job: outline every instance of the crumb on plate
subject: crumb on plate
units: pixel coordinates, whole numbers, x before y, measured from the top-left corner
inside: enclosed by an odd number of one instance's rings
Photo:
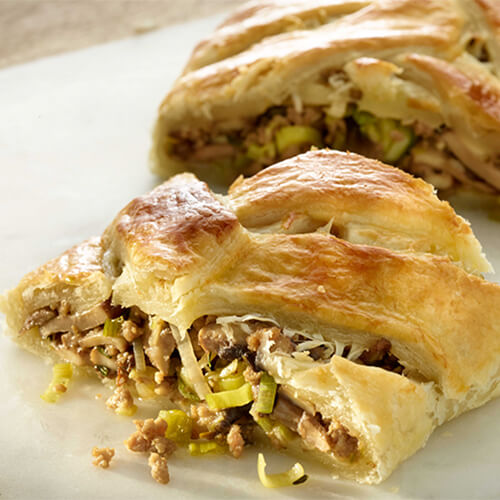
[[[109,467],[111,461],[115,454],[115,448],[102,448],[94,447],[92,451],[92,456],[96,458],[92,462],[94,466],[99,467],[105,469]]]
[[[125,441],[125,445],[129,451],[142,453],[146,452],[150,453],[148,462],[151,469],[151,476],[158,482],[162,484],[167,484],[170,478],[168,470],[167,459],[175,450],[177,446],[174,442],[164,436],[167,429],[167,422],[163,419],[159,417],[155,419],[133,420],[137,430]]]
[[[159,483],[163,484],[167,484],[170,480],[168,468],[167,459],[163,456],[159,455],[158,453],[152,452],[149,457],[148,463],[151,469],[151,476]]]

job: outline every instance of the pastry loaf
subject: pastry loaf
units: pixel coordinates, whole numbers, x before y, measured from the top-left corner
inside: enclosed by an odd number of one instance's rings
[[[11,336],[21,345],[51,358],[62,358],[95,373],[108,382],[116,378],[117,388],[123,392],[124,383],[135,397],[165,397],[184,408],[194,403],[193,420],[204,414],[206,431],[224,437],[232,423],[257,429],[259,424],[276,445],[311,449],[337,476],[375,484],[386,478],[399,463],[422,447],[436,426],[497,396],[500,370],[500,288],[480,275],[491,269],[467,222],[455,214],[447,202],[439,201],[428,184],[392,167],[347,152],[313,151],[270,167],[253,177],[236,181],[226,197],[215,194],[192,174],[180,174],[126,206],[102,235],[74,248],[22,279],[17,287],[3,296],[1,304]],[[232,407],[214,407],[211,401],[221,391],[222,369],[251,392]],[[262,376],[274,379],[277,395],[264,412],[256,410]],[[294,435],[283,443],[280,425]],[[103,331],[111,324],[119,325],[113,336]]]
[[[391,163],[422,177],[443,191],[463,187],[483,192],[498,193],[500,189],[499,148],[497,137],[500,131],[500,6],[495,0],[437,0],[293,1],[272,0],[245,5],[197,46],[184,72],[159,107],[151,156],[153,170],[165,177],[183,170],[190,170],[205,178],[225,183],[241,174],[250,175],[271,164],[306,150],[312,145],[353,151]]]

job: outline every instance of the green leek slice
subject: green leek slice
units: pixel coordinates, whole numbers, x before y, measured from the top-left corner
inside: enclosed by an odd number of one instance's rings
[[[399,160],[413,144],[415,140],[415,136],[412,129],[403,125],[398,121],[390,118],[378,118],[368,112],[356,110],[352,115],[359,127],[361,133],[372,142],[382,147],[383,153],[383,161],[393,163]]]
[[[225,448],[221,445],[215,441],[198,442],[194,441],[194,442],[189,443],[188,447],[189,451],[192,456],[198,456],[205,455],[210,453],[214,453],[218,454],[225,453]]]
[[[144,399],[152,399],[157,395],[154,391],[156,385],[155,382],[154,377],[157,370],[150,366],[146,366],[144,370],[140,371],[136,369],[131,369],[129,376],[130,379],[134,380],[136,389],[139,396]]]
[[[362,127],[366,127],[368,125],[376,123],[377,120],[374,115],[366,111],[354,110],[352,114],[352,116],[358,125],[358,126]]]
[[[255,422],[262,428],[268,437],[273,436],[283,447],[287,447],[288,443],[293,440],[296,436],[291,430],[281,423],[273,421],[271,418],[265,416],[261,417],[254,418]]]
[[[210,370],[211,368],[211,359],[210,354],[209,352],[205,352],[202,357],[198,360],[198,364],[200,368],[200,369],[205,370],[203,369]]]
[[[228,391],[237,389],[242,386],[245,382],[244,375],[231,375],[223,378],[218,379],[215,383],[215,387],[217,391]]]
[[[73,374],[73,368],[71,364],[67,363],[58,363],[53,366],[52,371],[53,372],[52,379],[47,389],[40,397],[45,401],[51,403],[56,403],[62,394],[66,391]]]
[[[394,140],[389,144],[387,146],[384,152],[384,160],[390,163],[394,163],[402,157],[411,146],[414,142],[415,139],[413,131],[407,127],[399,127],[394,131],[400,136],[398,140]],[[391,133],[394,135],[394,132]]]
[[[103,336],[108,337],[115,337],[119,334],[124,318],[119,316],[118,318],[112,319],[109,318],[105,320],[103,331]]]
[[[190,401],[195,402],[199,402],[200,400],[193,388],[187,383],[185,378],[183,375],[181,370],[178,374],[177,383],[177,387],[179,391],[182,396]]]
[[[134,415],[137,411],[137,407],[135,404],[127,407],[119,407],[115,409],[115,413],[121,416],[129,417]]]
[[[296,437],[294,433],[287,427],[280,422],[276,422],[270,434],[274,435],[274,436],[285,448],[290,441],[292,441]]]
[[[208,372],[205,376],[211,388],[217,392],[237,389],[242,386],[245,382],[244,378],[242,374],[246,366],[245,363],[235,359],[225,367]]]
[[[312,127],[295,125],[296,126],[286,126],[281,128],[276,132],[275,139],[277,150],[281,153],[285,152],[289,147],[297,145],[308,144],[320,147],[323,145],[322,136],[318,130]]]
[[[166,421],[168,425],[167,429],[165,433],[165,437],[174,441],[180,444],[186,443],[190,440],[192,428],[192,420],[186,413],[181,410],[163,410],[159,412],[159,417]]]
[[[239,372],[242,372],[243,368],[243,363],[240,363],[238,359],[234,359],[233,361],[226,366],[220,370],[220,377],[225,377],[231,375],[233,375]]]
[[[157,371],[153,366],[147,366],[145,370],[141,372],[134,368],[130,370],[129,376],[132,380],[142,382],[154,382],[154,377]]]
[[[164,146],[165,152],[168,154],[172,154],[175,145],[179,143],[179,139],[176,138],[172,136],[167,135],[165,139]]]
[[[358,125],[362,134],[371,140],[374,144],[381,144],[382,140],[382,135],[379,126],[379,120],[375,116],[370,113],[363,111],[355,110],[352,116]]]
[[[236,389],[208,394],[206,396],[206,401],[210,409],[215,410],[220,410],[228,408],[244,406],[254,400],[251,386],[249,383],[245,383],[240,387]]]
[[[307,476],[305,474],[303,466],[297,462],[292,468],[285,472],[274,474],[269,474],[265,473],[266,463],[263,453],[259,453],[257,465],[258,475],[262,485],[268,488],[274,488],[294,485],[295,484],[301,484],[307,480]]]
[[[273,142],[260,146],[256,144],[250,144],[247,149],[246,154],[247,157],[253,160],[270,159],[274,159],[276,155],[276,148]]]
[[[347,136],[346,129],[345,127],[340,126],[335,129],[335,135],[333,141],[326,145],[331,148],[340,150],[345,149]],[[331,116],[327,114],[325,118],[325,124],[328,126],[334,126],[336,122],[343,122],[343,119],[336,118]]]
[[[110,370],[108,367],[101,365],[96,365],[96,369],[105,377],[108,377]]]
[[[277,385],[273,377],[267,373],[263,373],[260,380],[259,389],[255,410],[259,413],[264,414],[269,414],[273,411],[277,387]]]
[[[274,427],[274,422],[268,417],[258,417],[260,418],[255,418],[256,423],[264,430],[264,432],[268,433],[272,431]]]
[[[139,397],[143,399],[152,399],[156,397],[156,393],[154,391],[155,385],[154,383],[150,383],[136,382],[135,386]]]

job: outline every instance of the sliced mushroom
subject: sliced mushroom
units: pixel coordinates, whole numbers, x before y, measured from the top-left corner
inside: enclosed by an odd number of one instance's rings
[[[293,431],[297,432],[298,426],[302,416],[306,412],[291,402],[286,398],[282,396],[278,396],[271,417],[277,420]]]
[[[98,329],[97,331],[89,333],[79,340],[79,345],[86,348],[93,347],[100,345],[112,345],[117,348],[121,353],[127,350],[128,345],[126,340],[122,337],[116,336],[117,337],[108,336],[104,336],[102,329]]]
[[[88,364],[88,354],[84,352],[77,352],[73,350],[63,347],[57,347],[56,351],[63,359],[71,363],[76,366],[83,366]]]
[[[55,333],[71,331],[72,327],[76,327],[80,331],[85,331],[96,327],[103,324],[109,318],[113,317],[116,313],[115,309],[111,307],[108,302],[104,302],[83,313],[74,314],[69,316],[58,316],[45,323],[40,329],[40,333],[43,338]]]
[[[158,319],[155,323],[145,344],[145,352],[153,366],[157,368],[163,375],[167,375],[169,373],[170,361],[170,357],[176,347],[176,343],[168,324]]]
[[[118,366],[114,360],[109,358],[102,353],[98,348],[94,347],[90,354],[90,360],[94,365],[105,366],[111,370],[116,371]]]

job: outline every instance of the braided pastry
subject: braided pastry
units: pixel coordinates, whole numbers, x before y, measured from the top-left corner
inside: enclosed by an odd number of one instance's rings
[[[160,106],[151,155],[153,170],[165,177],[187,169],[213,181],[228,182],[242,173],[250,175],[275,162],[308,150],[311,145],[352,151],[393,164],[423,178],[442,191],[462,187],[482,192],[499,193],[500,187],[500,5],[496,0],[298,0],[293,1],[270,0],[250,3],[240,9],[196,48],[184,72]]]
[[[250,179],[235,181],[226,197],[217,195],[191,174],[180,174],[125,206],[101,237],[82,243],[23,278],[17,287],[3,296],[1,304],[12,337],[23,346],[45,356],[72,362],[144,397],[166,397],[185,409],[196,398],[193,414],[213,417],[206,431],[223,438],[236,419],[242,427],[255,428],[264,417],[266,434],[281,446],[309,448],[339,476],[373,484],[384,480],[399,463],[422,447],[435,427],[499,394],[500,356],[500,287],[481,278],[480,273],[491,270],[468,224],[445,202],[439,201],[428,184],[392,167],[353,154],[330,151],[313,151],[265,169]],[[247,400],[211,413],[205,404],[217,393],[213,375],[224,370],[250,386],[249,400],[258,401],[264,375],[275,380],[278,392],[267,407],[251,406]],[[289,441],[272,432],[278,424],[293,432]],[[102,332],[110,320],[120,327],[113,335]],[[144,355],[140,362],[137,339]]]

